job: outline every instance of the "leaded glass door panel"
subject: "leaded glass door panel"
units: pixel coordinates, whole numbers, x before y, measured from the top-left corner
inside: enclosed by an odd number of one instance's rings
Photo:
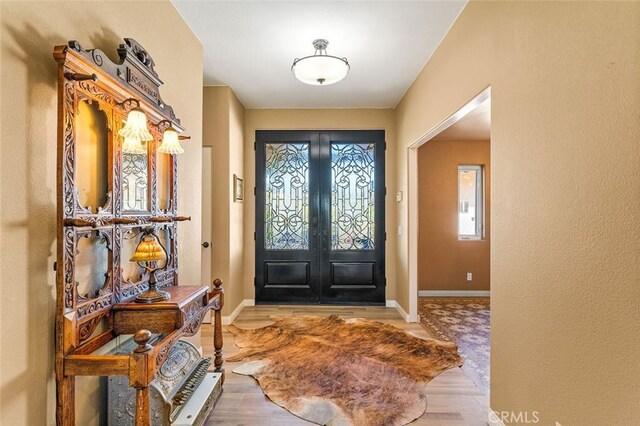
[[[384,131],[256,131],[256,302],[261,303],[355,303],[384,304]]]
[[[318,216],[317,168],[318,164],[318,132],[257,132],[256,155],[256,301],[275,303],[307,303],[316,301],[319,293],[319,269],[317,224]]]
[[[384,208],[385,191],[384,176],[384,131],[332,131],[320,133],[321,153],[321,182],[320,195],[321,209],[320,232],[322,236],[320,261],[321,267],[320,302],[341,304],[354,303],[381,304],[385,303],[385,231]]]

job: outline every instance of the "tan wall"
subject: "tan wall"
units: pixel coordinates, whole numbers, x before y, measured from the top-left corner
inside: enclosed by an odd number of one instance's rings
[[[418,290],[457,291],[490,290],[489,264],[490,260],[490,183],[490,141],[429,141],[418,149],[419,175],[418,179],[419,197]],[[458,165],[485,165],[485,202],[484,240],[459,240],[457,207],[458,201]],[[467,281],[465,275],[470,271],[473,275],[473,281]]]
[[[640,288],[637,281],[640,274],[640,151],[637,144],[640,139],[640,2],[478,2],[470,1],[398,107],[398,189],[407,188],[407,147],[489,85],[492,89],[492,212],[491,273],[492,315],[491,405],[494,410],[538,411],[543,425],[631,425],[640,421],[638,394],[640,387],[640,340],[638,336]],[[399,239],[397,296],[405,310],[408,306],[407,239]],[[406,227],[407,215],[406,202],[398,207],[398,221]]]
[[[212,176],[213,200],[212,217],[203,219],[212,221],[212,277],[223,279],[225,292],[225,304],[222,315],[228,315],[244,300],[243,283],[244,277],[243,258],[244,254],[243,203],[233,203],[233,174],[242,178],[244,162],[244,108],[230,88],[226,86],[217,86],[204,88],[204,103],[203,107],[204,127],[203,145],[212,146]]]
[[[0,243],[1,310],[0,425],[49,425],[55,423],[54,348],[55,274],[52,268],[55,259],[56,217],[56,149],[57,103],[56,64],[52,56],[53,47],[76,38],[85,48],[100,47],[113,59],[117,58],[116,49],[124,37],[132,37],[148,49],[156,63],[156,69],[165,83],[160,91],[164,100],[173,107],[193,140],[184,144],[186,153],[179,157],[179,213],[192,216],[192,221],[180,223],[180,283],[197,283],[200,279],[200,197],[184,196],[188,193],[200,194],[201,183],[202,75],[203,54],[201,45],[169,2],[154,2],[152,10],[147,2],[24,2],[2,2],[0,7],[2,24],[1,60]],[[77,390],[77,425],[98,424],[98,393],[95,379],[79,378]]]
[[[253,196],[253,188],[255,184],[255,157],[253,149],[256,130],[302,130],[385,129],[388,146],[386,154],[386,185],[388,189],[386,208],[386,226],[388,238],[386,248],[387,257],[386,266],[387,285],[386,298],[393,301],[396,297],[395,284],[395,266],[393,259],[396,248],[396,236],[395,199],[393,195],[395,191],[396,162],[394,149],[396,137],[395,122],[395,111],[386,109],[327,109],[319,110],[281,109],[275,110],[260,109],[246,111],[245,130],[245,183],[247,190],[244,219],[245,235],[244,243],[245,247],[244,257],[245,271],[245,298],[254,299],[255,247],[253,237],[255,226],[255,200]]]

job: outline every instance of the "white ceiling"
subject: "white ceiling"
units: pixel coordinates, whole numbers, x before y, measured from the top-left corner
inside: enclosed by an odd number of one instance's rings
[[[386,108],[395,107],[439,44],[465,5],[466,1],[289,1],[209,1],[173,0],[174,5],[204,46],[204,85],[229,85],[246,108]],[[342,82],[326,87],[306,85],[296,80],[290,70],[293,59],[313,54],[312,40],[319,38],[329,39],[328,54],[348,58],[352,70]]]
[[[482,141],[491,139],[491,99],[489,98],[479,105],[458,121],[434,137],[431,141]]]

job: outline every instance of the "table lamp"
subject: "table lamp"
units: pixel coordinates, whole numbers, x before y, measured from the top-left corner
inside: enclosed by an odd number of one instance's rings
[[[170,294],[157,288],[156,271],[163,268],[167,265],[167,255],[166,251],[152,230],[149,229],[144,231],[140,241],[133,256],[131,257],[130,261],[135,262],[148,271],[150,275],[149,282],[149,287],[148,291],[139,295],[134,301],[141,303],[151,303],[170,299]],[[159,261],[164,261],[164,265],[158,266]]]

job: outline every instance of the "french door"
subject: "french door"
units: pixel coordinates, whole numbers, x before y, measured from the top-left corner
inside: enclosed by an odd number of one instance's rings
[[[385,238],[384,202],[385,197],[384,170],[384,131],[256,131],[256,264],[255,273],[256,303],[385,304]]]

